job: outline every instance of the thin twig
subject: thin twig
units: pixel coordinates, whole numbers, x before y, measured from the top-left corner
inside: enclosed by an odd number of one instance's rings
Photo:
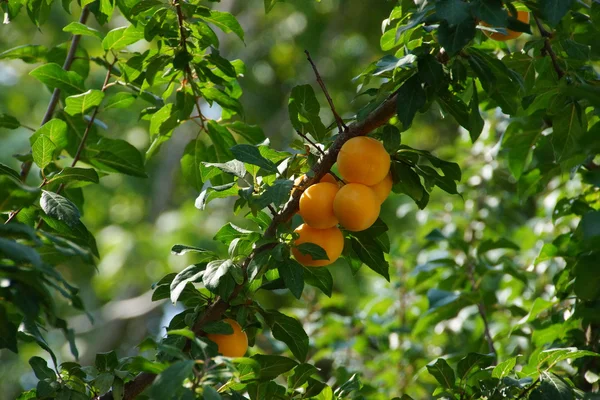
[[[78,47],[81,37],[81,35],[73,35],[70,48],[64,63],[63,66],[63,70],[68,71],[70,68],[74,60],[76,51]],[[56,88],[54,90],[44,116],[41,125],[43,125],[51,119],[60,98],[60,89]],[[25,182],[31,170],[33,162],[31,160],[23,163],[21,169],[20,177],[22,182]],[[88,6],[87,5],[83,8],[78,23],[85,24],[90,13]]]
[[[545,29],[542,24],[538,17],[534,14],[533,16],[540,33],[544,39],[544,44],[543,53],[544,53],[550,56],[553,66],[557,74],[560,80],[565,74],[565,73],[559,64],[558,58],[551,45],[550,40],[553,36],[553,33]]]
[[[325,95],[330,107],[337,124],[339,132],[343,132],[348,129],[343,120],[339,115],[336,110],[334,104],[330,95],[326,87],[324,82],[321,77],[315,64],[312,59],[308,50],[304,50],[308,60],[312,67],[316,77],[316,79]]]
[[[297,134],[300,136],[319,151],[322,154],[320,155],[325,155],[325,153],[316,143],[311,140],[308,136],[297,129],[296,130]]]
[[[482,301],[477,304],[479,314],[484,324],[484,331],[486,339],[490,353],[493,353],[497,359],[498,355],[494,345],[493,337],[492,337],[486,312],[485,307]],[[478,287],[474,277],[474,265],[471,263],[468,267],[467,271],[472,287],[472,291],[478,291]]]
[[[176,9],[178,20],[178,24],[180,36],[180,44],[185,54],[189,51],[187,49],[186,36],[184,22],[185,19],[181,7],[180,0],[173,0],[173,4]],[[204,118],[199,104],[198,99],[202,97],[197,93],[197,88],[194,82],[193,77],[192,71],[188,63],[186,63],[185,68],[186,80],[188,81],[191,87],[195,100],[195,107],[197,111],[200,118],[200,123],[203,129],[205,129]]]

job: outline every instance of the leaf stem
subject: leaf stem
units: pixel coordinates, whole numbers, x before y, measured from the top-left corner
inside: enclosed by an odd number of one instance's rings
[[[544,39],[544,47],[542,51],[542,55],[548,55],[551,59],[554,68],[557,74],[559,79],[560,79],[566,74],[559,64],[558,58],[551,45],[550,40],[553,36],[553,33],[545,29],[542,24],[539,18],[533,13],[533,17],[540,32],[540,33]]]
[[[325,153],[321,147],[320,147],[305,134],[300,131],[297,128],[296,130],[297,134],[300,136],[315,148],[321,155],[325,155]]]

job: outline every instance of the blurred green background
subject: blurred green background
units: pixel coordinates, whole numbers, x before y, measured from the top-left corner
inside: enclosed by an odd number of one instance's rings
[[[452,276],[442,269],[414,270],[431,259],[455,256],[441,249],[423,248],[425,236],[436,227],[448,235],[459,230],[468,238],[508,236],[522,245],[523,268],[534,259],[543,238],[552,236],[551,211],[561,193],[576,190],[579,182],[555,182],[553,195],[539,201],[518,199],[496,145],[506,121],[500,116],[489,114],[483,136],[473,147],[466,132],[434,110],[418,117],[411,129],[402,134],[403,143],[433,152],[441,158],[459,163],[464,172],[459,197],[435,189],[428,209],[421,212],[407,196],[393,195],[383,205],[382,217],[390,227],[393,251],[390,284],[364,268],[354,277],[343,259],[329,267],[334,277],[334,295],[330,299],[308,287],[299,302],[286,291],[265,295],[259,300],[267,307],[289,310],[303,321],[314,350],[312,356],[318,367],[337,376],[357,372],[380,393],[369,398],[386,399],[407,391],[416,398],[427,398],[433,378],[422,371],[425,364],[437,356],[486,350],[482,326],[473,307],[468,307],[455,318],[413,338],[410,328],[428,307],[424,292]],[[81,288],[82,298],[95,323],[64,305],[62,314],[76,331],[81,365],[90,365],[97,353],[116,349],[120,357],[136,354],[136,347],[146,336],[159,337],[177,308],[168,302],[151,302],[151,285],[167,273],[180,271],[194,259],[170,255],[171,245],[178,243],[210,248],[226,253],[211,237],[227,220],[246,227],[249,222],[231,212],[233,200],[216,200],[203,213],[193,206],[197,194],[184,183],[178,165],[186,143],[197,134],[197,126],[189,123],[176,130],[173,137],[147,165],[147,180],[115,175],[103,178],[101,184],[85,188],[84,224],[96,235],[101,256],[96,270],[74,264],[59,267],[67,279]],[[247,73],[241,80],[246,121],[261,126],[275,148],[284,149],[296,138],[288,120],[287,103],[291,87],[309,82],[319,90],[303,50],[310,51],[341,115],[351,117],[363,104],[352,78],[384,54],[380,49],[381,21],[387,17],[394,3],[386,1],[342,0],[290,0],[277,6],[266,16],[262,0],[222,0],[213,7],[233,13],[246,31],[246,44],[231,36],[220,34],[222,54],[229,59],[238,58],[246,63]],[[31,128],[39,125],[51,94],[27,73],[36,66],[17,61],[0,61],[0,112],[9,112]],[[23,13],[10,24],[0,26],[0,51],[28,43],[52,46],[71,37],[61,29],[71,21],[56,2],[51,19],[38,32]],[[36,380],[26,360],[41,350],[33,344],[18,355],[0,350],[0,398],[14,399],[21,390],[35,386]],[[137,120],[142,105],[137,103],[129,110],[110,110],[99,117],[108,126],[107,135],[126,139],[144,152],[149,145],[148,122]],[[549,279],[540,278],[534,287],[515,282],[511,276],[494,283],[504,293],[496,311],[503,317],[491,321],[496,333],[509,328],[511,299],[522,294],[525,304],[540,294]],[[30,132],[23,128],[12,131],[0,130],[0,162],[18,168],[19,162],[11,156],[28,150]],[[64,362],[72,358],[60,332],[47,332],[51,346]],[[284,349],[268,337],[260,336],[252,352],[278,352]],[[98,41],[85,36],[82,43],[92,57],[103,54]],[[511,354],[525,344],[517,338],[510,338],[500,352]],[[106,28],[91,22],[92,27],[105,31],[126,24],[126,19],[116,15]],[[93,63],[88,80],[100,85],[104,72]],[[325,106],[320,113],[326,124],[333,119]],[[541,270],[530,266],[528,273],[543,273],[554,265],[548,264]],[[143,41],[131,47],[140,51],[147,43]],[[218,115],[218,110],[206,110],[207,117]],[[39,177],[39,173],[30,174],[31,184]],[[322,107],[326,99],[319,93]]]

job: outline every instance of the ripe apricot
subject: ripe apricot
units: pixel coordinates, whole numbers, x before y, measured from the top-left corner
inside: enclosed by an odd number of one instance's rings
[[[319,182],[321,183],[325,182],[332,183],[338,185],[339,185],[337,180],[336,179],[332,174],[328,173],[323,176]],[[293,188],[291,194],[292,194],[292,196],[296,189],[297,190],[305,175],[300,176],[294,180],[294,183]]]
[[[342,233],[339,228],[335,227],[324,229],[315,229],[306,224],[301,224],[294,232],[298,233],[299,237],[294,242],[295,246],[305,243],[313,243],[324,249],[329,259],[330,260],[314,260],[311,255],[302,253],[297,247],[293,247],[292,252],[296,260],[304,266],[319,267],[331,264],[337,260],[343,251],[344,245],[344,238]]]
[[[502,33],[498,32],[483,31],[485,35],[496,41],[506,41],[518,38],[523,33],[507,29],[507,33],[506,35]],[[528,11],[524,11],[518,10],[517,13],[518,13],[517,18],[520,21],[524,23],[529,24],[530,20],[530,14]],[[484,26],[490,27],[490,25],[483,21],[480,23]]]
[[[393,184],[391,173],[388,173],[384,179],[376,184],[369,187],[373,190],[381,205],[389,195],[391,191]]]
[[[233,329],[233,334],[206,334],[207,338],[216,343],[218,347],[218,352],[224,356],[229,357],[243,357],[248,348],[248,338],[246,333],[242,331],[242,327],[234,319],[225,319],[224,322],[228,323]]]
[[[299,203],[299,214],[303,218],[305,223],[314,228],[321,229],[330,228],[337,225],[338,221],[333,212],[333,202],[339,188],[336,184],[326,182],[313,185],[306,189],[301,195]]]
[[[378,218],[380,211],[380,202],[374,191],[369,187],[361,184],[353,183],[347,184],[338,191],[333,203],[334,213],[343,227],[350,231],[361,231],[370,227]]]
[[[338,169],[342,177],[346,182],[353,183],[358,183],[369,186],[374,185],[384,179],[388,173],[390,168],[390,157],[382,144],[373,138],[362,136],[349,139],[341,148],[337,158]]]

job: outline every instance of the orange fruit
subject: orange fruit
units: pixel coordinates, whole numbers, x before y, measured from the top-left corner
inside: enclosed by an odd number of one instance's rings
[[[341,148],[337,158],[338,169],[344,181],[351,183],[358,183],[369,186],[377,183],[383,180],[388,173],[390,168],[390,156],[380,142],[372,138],[363,136],[359,136],[348,140]]]
[[[313,228],[322,229],[330,228],[337,225],[338,221],[333,212],[333,202],[339,188],[336,184],[325,182],[315,184],[307,188],[301,195],[299,203],[299,213],[307,224]]]
[[[336,179],[332,174],[328,173],[320,180],[320,183],[326,182],[331,183],[338,185],[338,181]],[[300,176],[294,180],[294,183],[293,188],[291,194],[293,195],[294,191],[298,189],[301,182],[305,175]]]
[[[388,173],[384,179],[376,184],[369,187],[373,190],[380,203],[380,204],[384,202],[389,195],[391,191],[393,184],[391,173]]]
[[[207,334],[206,337],[217,344],[219,353],[227,357],[240,357],[244,356],[248,348],[248,338],[246,333],[242,331],[242,327],[234,319],[225,319],[224,321],[233,327],[233,334]]]
[[[296,260],[304,266],[319,267],[331,264],[337,260],[342,253],[344,246],[344,238],[342,233],[339,228],[335,227],[324,229],[315,229],[306,224],[302,224],[293,231],[300,235],[294,242],[295,246],[305,243],[313,243],[324,249],[329,259],[330,260],[314,260],[311,255],[302,253],[297,247],[292,247],[292,252]]]
[[[338,219],[340,224],[346,229],[350,231],[361,231],[370,227],[378,218],[380,211],[380,202],[374,191],[369,187],[361,184],[353,183],[349,183],[339,190],[334,200],[333,206],[335,215]]]
[[[520,37],[523,32],[519,32],[507,29],[507,35],[497,32],[483,31],[485,35],[496,41],[506,41],[511,40]],[[527,11],[522,11],[518,10],[517,13],[518,13],[517,18],[520,21],[524,23],[529,24],[530,20],[530,13]],[[485,26],[490,27],[490,25],[482,21],[481,25]]]

